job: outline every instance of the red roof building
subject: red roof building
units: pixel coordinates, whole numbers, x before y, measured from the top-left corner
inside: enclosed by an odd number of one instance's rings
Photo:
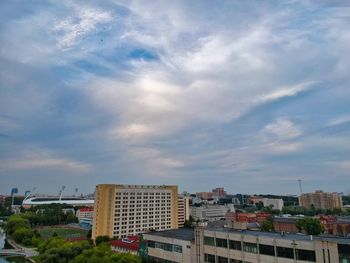
[[[130,236],[122,239],[110,241],[112,251],[118,252],[121,253],[128,253],[136,255],[138,255],[140,246],[140,240],[139,236]]]

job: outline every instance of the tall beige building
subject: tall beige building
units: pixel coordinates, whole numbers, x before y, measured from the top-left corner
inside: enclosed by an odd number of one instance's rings
[[[110,237],[122,238],[126,236],[139,234],[147,231],[151,229],[158,230],[162,230],[177,229],[179,225],[178,220],[178,187],[174,186],[136,185],[125,185],[101,184],[96,186],[95,197],[95,202],[92,235],[92,240],[99,236],[106,235]]]
[[[321,191],[317,191],[314,193],[308,193],[302,194],[299,198],[299,205],[303,207],[310,208],[313,206],[317,209],[327,209],[342,208],[342,198],[336,193],[329,193]]]

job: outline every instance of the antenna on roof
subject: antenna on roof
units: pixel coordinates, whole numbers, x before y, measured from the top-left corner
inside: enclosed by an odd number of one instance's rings
[[[300,179],[298,179],[299,188],[300,194],[301,195],[303,191],[302,190],[302,180]]]

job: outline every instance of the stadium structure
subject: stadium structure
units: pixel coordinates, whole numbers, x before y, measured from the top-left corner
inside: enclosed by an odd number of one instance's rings
[[[94,199],[90,199],[82,197],[78,197],[74,196],[70,197],[63,197],[63,192],[65,188],[63,185],[62,190],[61,189],[58,196],[33,196],[34,189],[26,196],[22,203],[23,208],[28,208],[39,205],[58,204],[65,204],[75,206],[94,206]]]

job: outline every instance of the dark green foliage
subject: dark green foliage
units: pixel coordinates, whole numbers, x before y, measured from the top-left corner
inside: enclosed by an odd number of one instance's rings
[[[97,238],[96,236],[95,243],[97,246],[104,242],[106,242],[110,241],[110,240],[109,236],[98,236]]]
[[[20,227],[15,230],[15,231],[12,235],[13,239],[18,243],[22,243],[26,245],[31,245],[31,241],[33,236],[34,236],[34,231],[31,230],[31,229],[24,227]]]
[[[38,262],[59,263],[68,263],[77,256],[81,254],[85,250],[91,249],[91,245],[86,241],[78,242],[70,243],[72,242],[67,242],[61,238],[57,237],[54,237],[43,243],[37,248],[40,253]]]
[[[71,263],[101,263],[99,262],[106,263],[140,263],[141,261],[139,257],[128,254],[118,254],[111,251],[110,246],[106,243],[105,243],[100,244],[100,245],[90,249],[85,250],[78,256],[71,261]]]
[[[261,230],[267,232],[269,232],[274,230],[273,225],[272,219],[266,219],[268,220],[264,220],[261,225]]]
[[[29,220],[28,220],[24,218],[20,215],[14,215],[10,216],[5,225],[5,230],[8,235],[12,235],[17,229],[21,228],[25,228],[29,229],[30,227],[30,225]]]
[[[324,229],[319,219],[313,218],[307,217],[309,218],[303,218],[298,220],[296,224],[296,226],[299,230],[300,231],[304,230],[307,234],[312,235],[318,235],[324,232]]]

